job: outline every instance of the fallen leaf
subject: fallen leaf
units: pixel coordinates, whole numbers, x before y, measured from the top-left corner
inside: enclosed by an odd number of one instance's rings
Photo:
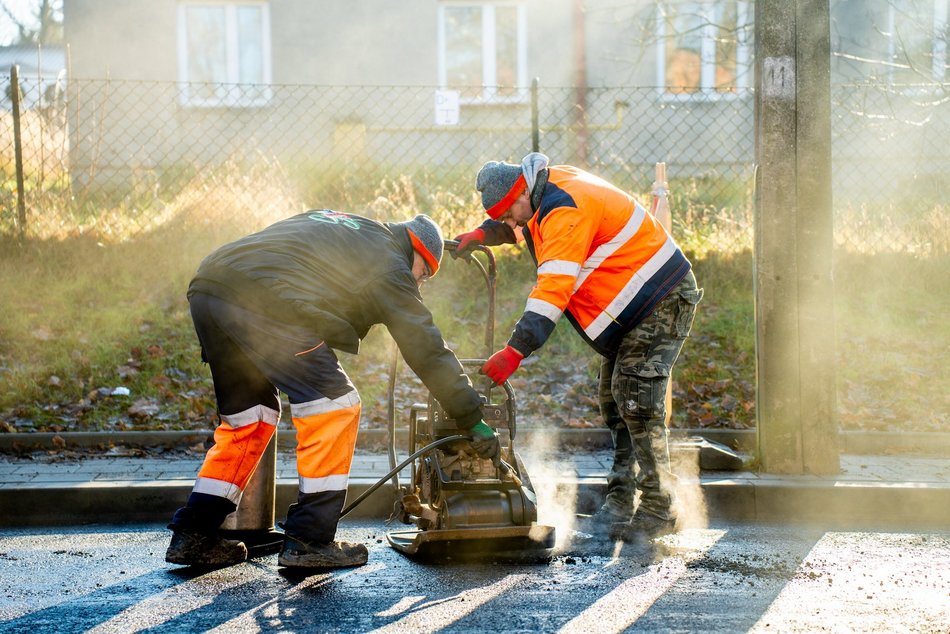
[[[134,368],[129,365],[123,365],[116,368],[116,372],[120,378],[124,379],[137,374],[138,370]]]
[[[141,420],[147,420],[158,414],[160,411],[160,407],[155,403],[147,399],[140,399],[133,403],[127,410],[128,415],[134,419]]]

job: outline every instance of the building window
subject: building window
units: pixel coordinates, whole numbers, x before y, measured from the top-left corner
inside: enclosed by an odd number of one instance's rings
[[[893,84],[915,84],[944,81],[947,77],[947,44],[950,37],[948,33],[948,0],[889,0],[886,24],[882,30],[887,42],[888,63],[887,67],[888,81]]]
[[[263,105],[269,101],[271,94],[270,30],[268,4],[264,2],[181,2],[178,7],[178,75],[180,83],[180,100],[183,105],[199,107],[243,107]]]
[[[752,43],[753,25],[752,2],[740,0],[673,1],[660,3],[657,18],[657,68],[658,84],[663,94],[681,96],[699,95],[705,98],[711,95],[733,94],[752,85]]]
[[[438,63],[439,83],[441,88],[459,90],[462,101],[468,103],[522,101],[528,99],[527,76],[526,12],[523,3],[507,2],[442,2],[438,8]]]

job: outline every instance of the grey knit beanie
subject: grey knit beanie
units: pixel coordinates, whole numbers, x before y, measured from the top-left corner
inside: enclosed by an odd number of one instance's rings
[[[476,181],[476,189],[480,192],[483,206],[486,211],[492,209],[511,190],[517,180],[522,174],[521,166],[503,162],[491,161],[484,164],[477,174]]]
[[[420,214],[411,220],[395,224],[407,228],[414,250],[418,251],[428,265],[433,275],[437,272],[443,255],[444,247],[443,233],[438,225],[428,216]]]

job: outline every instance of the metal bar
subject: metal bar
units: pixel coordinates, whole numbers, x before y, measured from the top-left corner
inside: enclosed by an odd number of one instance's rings
[[[21,127],[19,67],[15,63],[11,68],[11,94],[14,135],[16,180],[17,184],[17,205],[18,233],[21,240],[25,237],[26,225],[26,219],[24,185],[24,174],[22,150]]]
[[[221,528],[226,531],[269,531],[274,529],[276,488],[276,432],[264,451],[259,463],[243,493],[237,510],[226,517]]]
[[[535,77],[532,81],[531,92],[532,139],[532,151],[536,152],[540,151],[539,113],[538,94],[539,82],[539,78]]]

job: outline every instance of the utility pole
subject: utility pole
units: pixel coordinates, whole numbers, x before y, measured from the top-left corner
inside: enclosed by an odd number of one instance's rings
[[[755,0],[755,136],[756,140],[755,225],[755,281],[758,447],[760,460],[766,472],[787,474],[834,473],[840,471],[836,414],[834,289],[832,274],[833,236],[831,178],[830,33],[829,0]]]

